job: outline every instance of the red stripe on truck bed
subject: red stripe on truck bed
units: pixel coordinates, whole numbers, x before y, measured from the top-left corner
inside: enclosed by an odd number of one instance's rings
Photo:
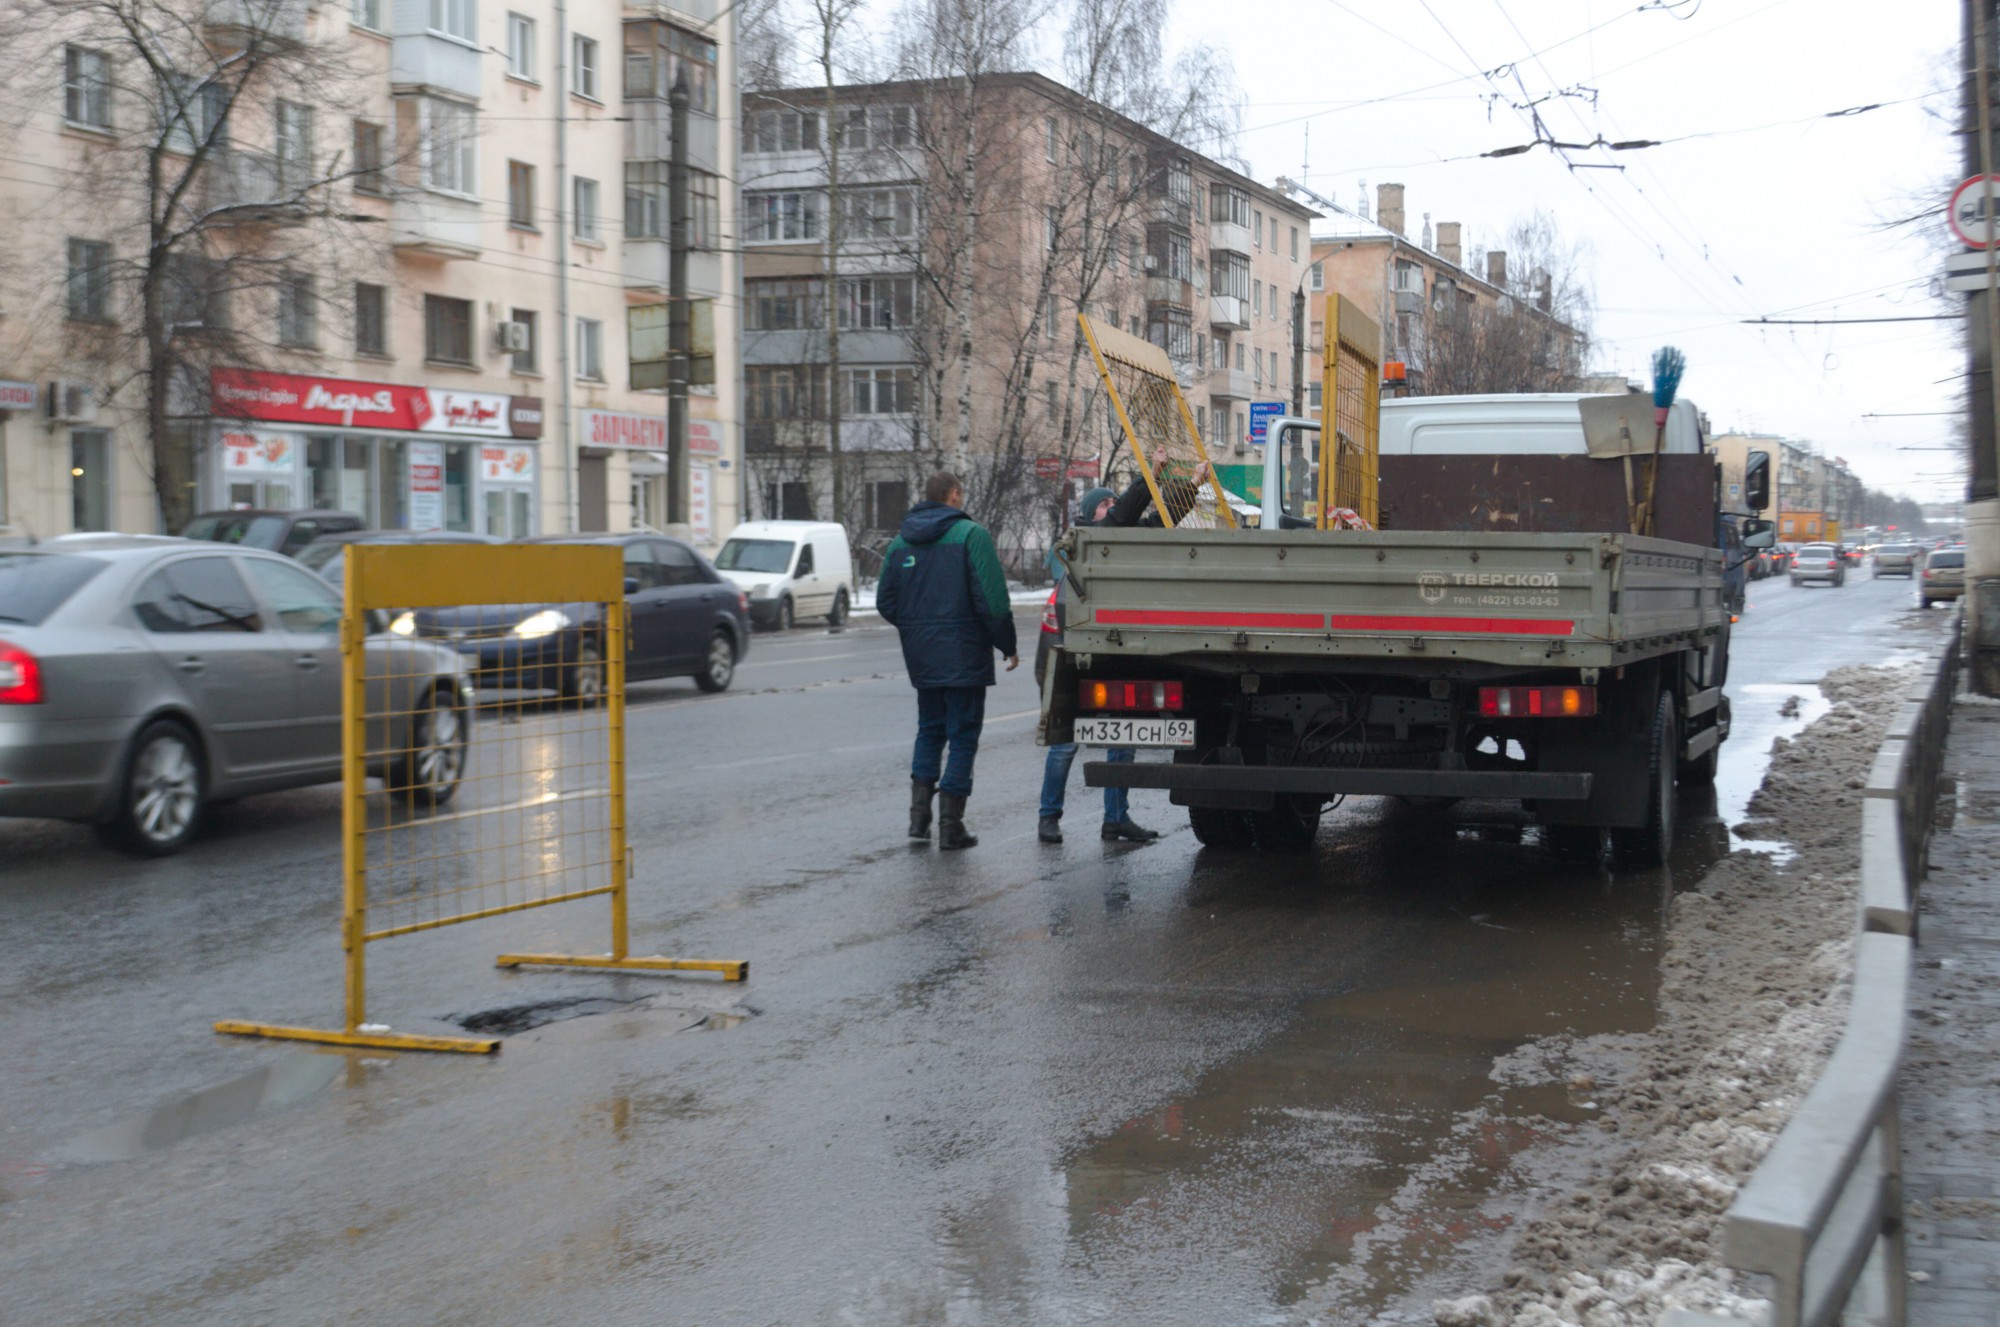
[[[1127,610],[1106,609],[1095,612],[1095,625],[1131,626],[1195,627],[1321,631],[1325,628],[1326,618],[1318,613],[1272,612],[1247,613],[1243,612],[1179,610]]]
[[[1330,626],[1334,631],[1397,632],[1455,634],[1461,633],[1554,636],[1571,636],[1575,625],[1572,620],[1373,615],[1333,615]]]

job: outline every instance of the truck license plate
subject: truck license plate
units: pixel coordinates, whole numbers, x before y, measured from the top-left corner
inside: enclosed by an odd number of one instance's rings
[[[1194,719],[1079,717],[1074,722],[1074,741],[1081,745],[1142,748],[1191,748],[1195,743]]]

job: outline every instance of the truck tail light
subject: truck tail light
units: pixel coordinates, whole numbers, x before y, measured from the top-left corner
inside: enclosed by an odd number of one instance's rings
[[[1483,687],[1478,692],[1479,713],[1483,717],[1588,717],[1597,714],[1596,688],[1592,687]]]
[[[1118,710],[1147,712],[1183,709],[1183,685],[1178,681],[1083,680],[1079,685],[1080,708],[1097,711]]]
[[[1060,630],[1056,614],[1057,593],[1052,591],[1045,608],[1042,618],[1041,631],[1047,634],[1055,634]]]
[[[0,640],[0,704],[40,704],[45,698],[40,661],[26,651]]]

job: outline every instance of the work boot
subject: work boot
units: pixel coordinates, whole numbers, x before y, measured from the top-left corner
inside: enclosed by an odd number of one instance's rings
[[[1104,823],[1101,830],[1101,838],[1105,841],[1127,841],[1137,843],[1149,843],[1161,837],[1160,833],[1142,827],[1128,817],[1121,821]]]
[[[1060,817],[1043,815],[1039,818],[1037,831],[1040,842],[1047,844],[1061,844],[1063,840],[1060,824]]]
[[[912,798],[908,836],[912,839],[927,840],[930,836],[932,820],[931,800],[935,792],[935,783],[912,779]]]
[[[947,793],[941,793],[938,798],[939,846],[941,850],[956,850],[976,846],[979,839],[966,831],[963,819],[966,799]]]

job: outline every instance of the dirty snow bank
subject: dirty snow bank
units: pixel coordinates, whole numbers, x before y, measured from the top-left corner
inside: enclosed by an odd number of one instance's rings
[[[1651,1032],[1577,1040],[1557,1038],[1525,1047],[1498,1066],[1495,1076],[1590,1085],[1604,1111],[1599,1124],[1624,1146],[1523,1233],[1499,1288],[1433,1305],[1438,1327],[1555,1326],[1608,1327],[1656,1323],[1668,1308],[1686,1307],[1762,1318],[1763,1302],[1742,1298],[1733,1273],[1718,1264],[1721,1217],[1814,1079],[1844,1026],[1858,878],[1861,788],[1899,697],[1919,672],[1913,667],[1838,669],[1820,684],[1834,708],[1795,739],[1778,739],[1766,782],[1750,804],[1745,836],[1789,842],[1798,854],[1781,867],[1770,856],[1740,851],[1718,863],[1696,890],[1675,897],[1667,932],[1657,1024]]]

